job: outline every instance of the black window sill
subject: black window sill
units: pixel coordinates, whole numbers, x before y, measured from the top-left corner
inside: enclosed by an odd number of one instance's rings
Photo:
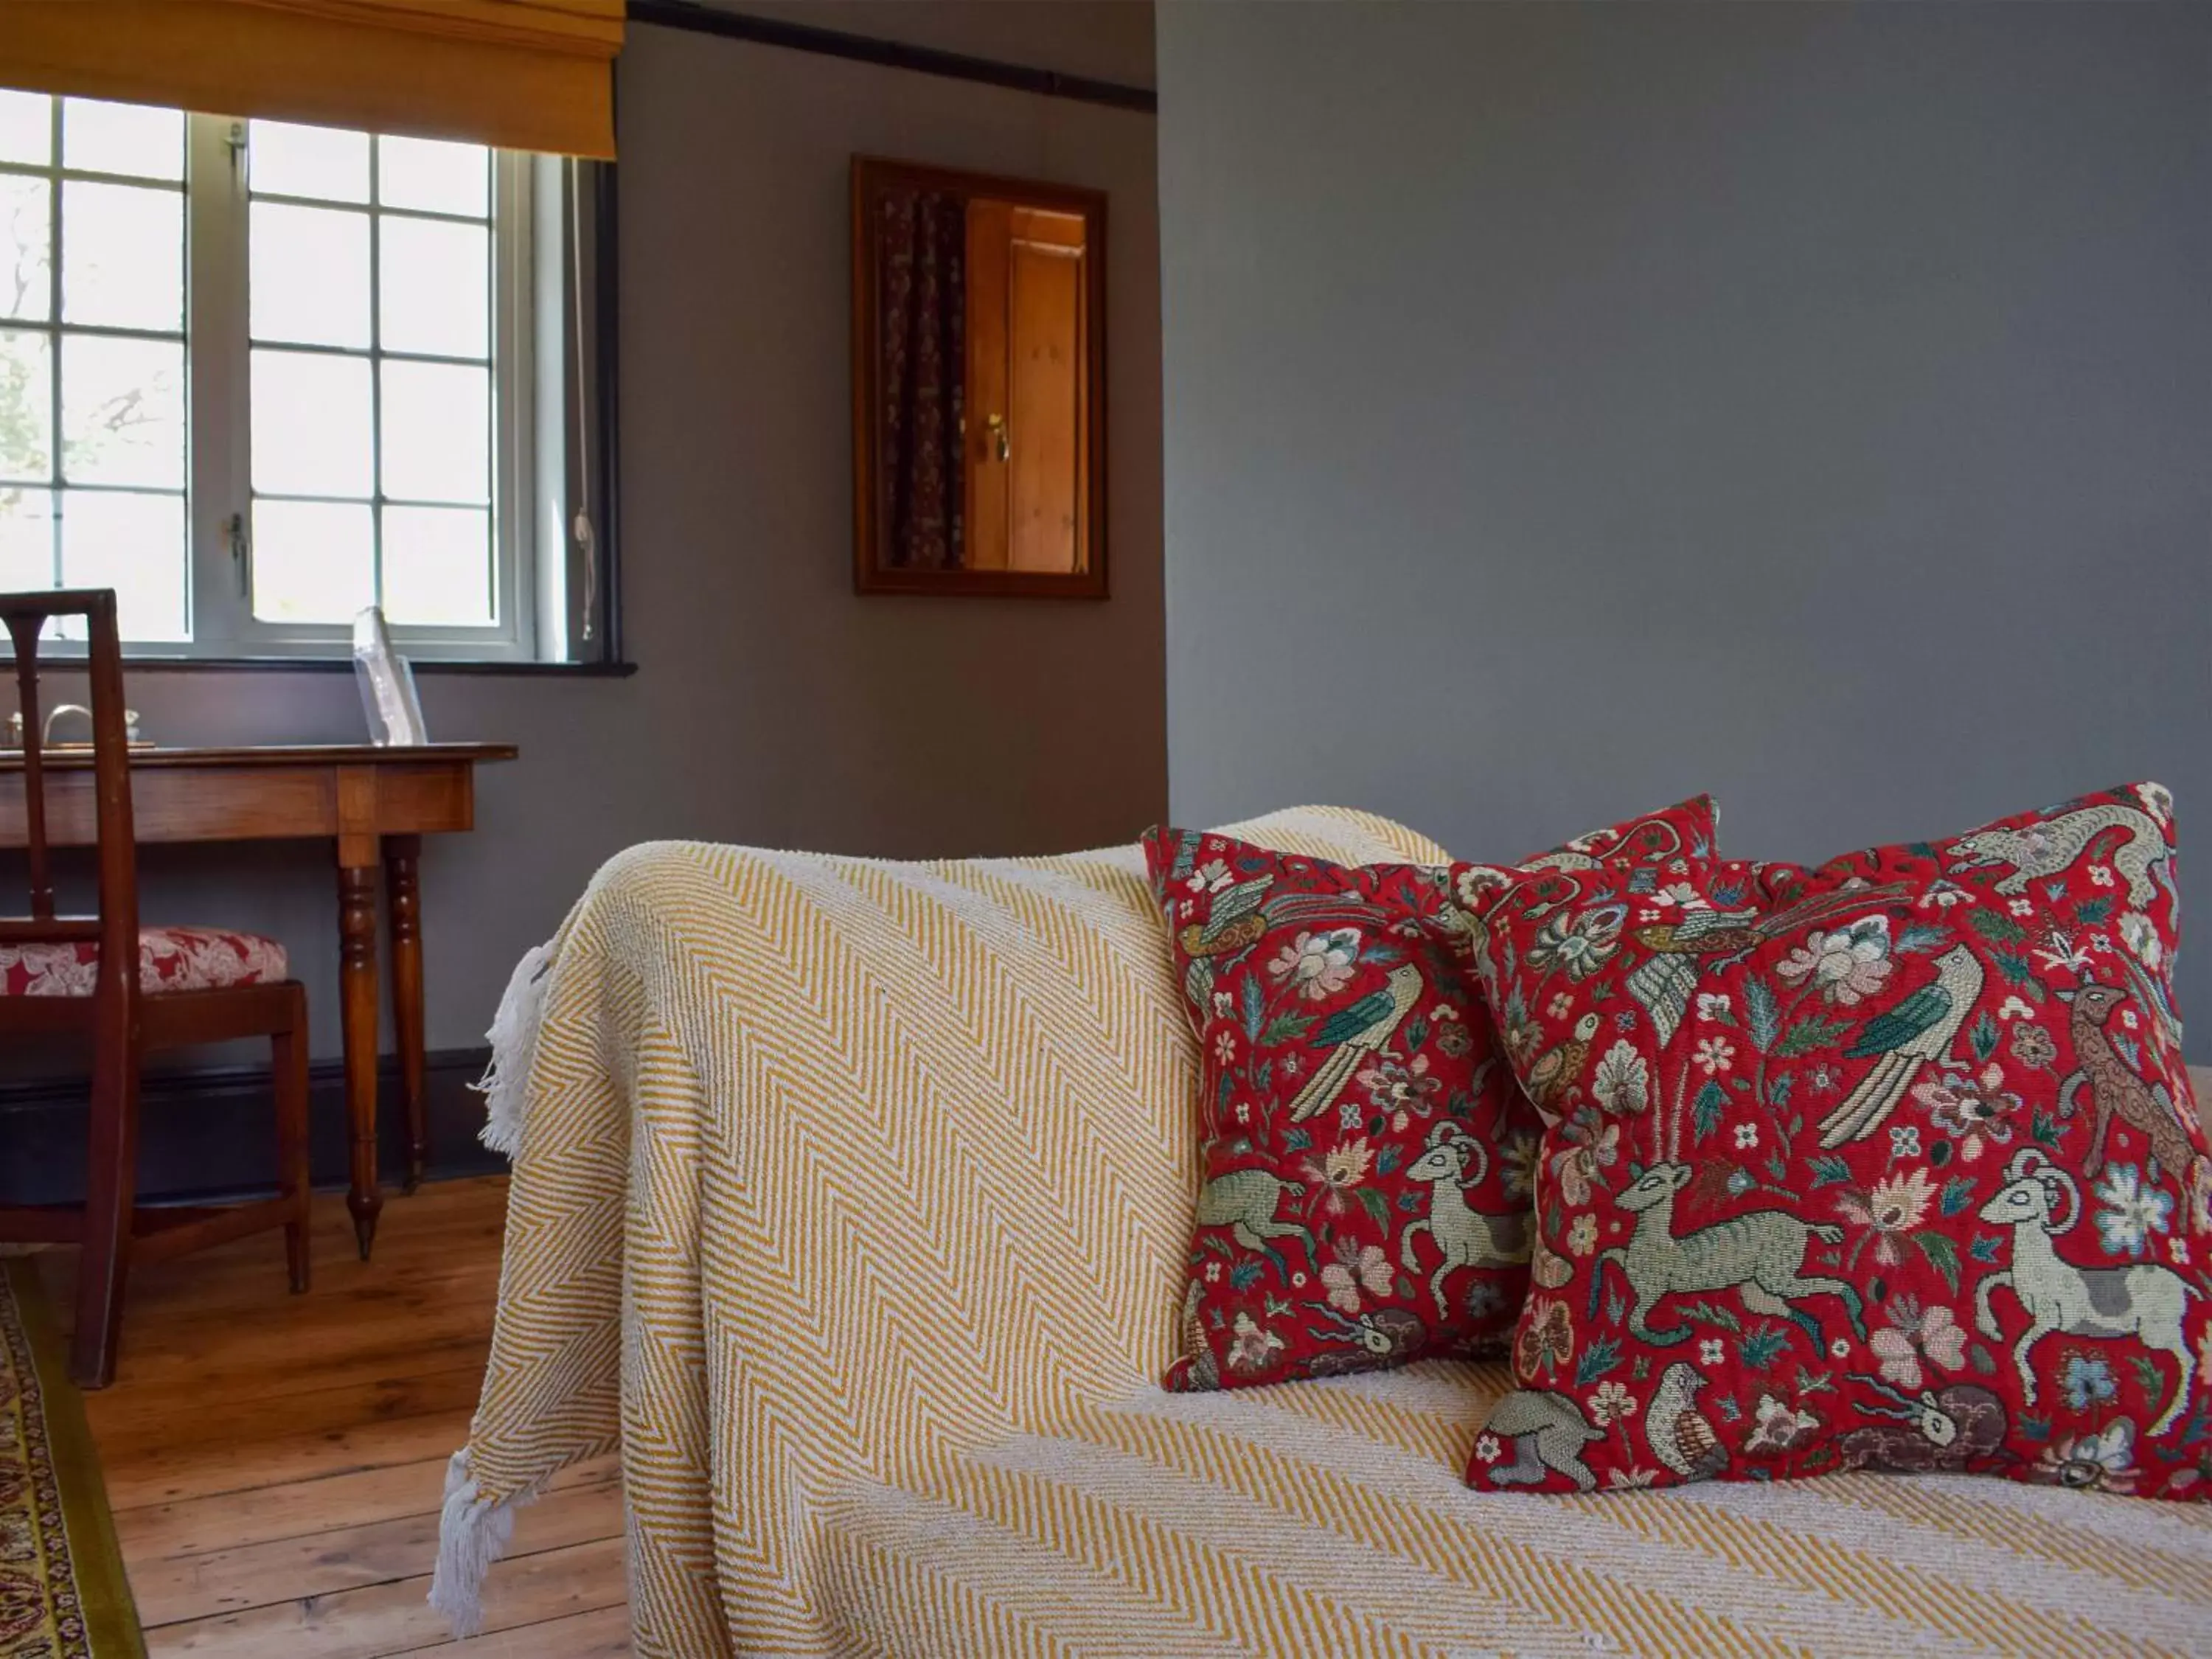
[[[554,662],[407,659],[416,676],[456,675],[560,678],[622,678],[635,675],[638,665],[629,662]],[[144,672],[245,672],[279,673],[353,673],[352,658],[256,657],[125,657],[125,675]],[[76,664],[69,659],[49,658],[45,665],[64,673]]]

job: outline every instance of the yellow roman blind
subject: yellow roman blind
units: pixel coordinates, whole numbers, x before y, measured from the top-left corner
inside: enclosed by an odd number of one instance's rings
[[[514,149],[612,159],[612,64],[623,40],[623,0],[0,0],[0,86],[425,137],[471,140]]]

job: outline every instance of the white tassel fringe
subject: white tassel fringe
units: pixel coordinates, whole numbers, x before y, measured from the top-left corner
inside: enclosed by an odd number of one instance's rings
[[[447,1474],[436,1564],[427,1601],[446,1620],[456,1640],[477,1633],[483,1625],[482,1586],[489,1566],[503,1556],[513,1535],[515,1509],[535,1495],[523,1492],[509,1499],[493,1501],[480,1499],[465,1448],[451,1456]]]
[[[514,969],[487,1035],[491,1047],[490,1064],[474,1088],[486,1097],[487,1121],[478,1137],[484,1146],[513,1159],[520,1152],[526,1115],[527,1085],[550,984],[554,945],[549,943],[526,951]]]

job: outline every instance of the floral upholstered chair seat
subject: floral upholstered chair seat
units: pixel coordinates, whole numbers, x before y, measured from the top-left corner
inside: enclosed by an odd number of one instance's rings
[[[288,957],[282,945],[268,937],[223,929],[196,927],[149,927],[139,931],[138,973],[142,994],[155,994],[283,981],[288,977]],[[100,948],[96,940],[0,946],[0,996],[88,996],[93,993],[97,977]]]

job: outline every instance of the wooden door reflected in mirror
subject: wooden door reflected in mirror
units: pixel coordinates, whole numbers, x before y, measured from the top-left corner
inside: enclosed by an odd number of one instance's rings
[[[1106,597],[1103,282],[1105,198],[1098,192],[855,156],[852,168],[855,582],[857,592],[1085,598]]]

